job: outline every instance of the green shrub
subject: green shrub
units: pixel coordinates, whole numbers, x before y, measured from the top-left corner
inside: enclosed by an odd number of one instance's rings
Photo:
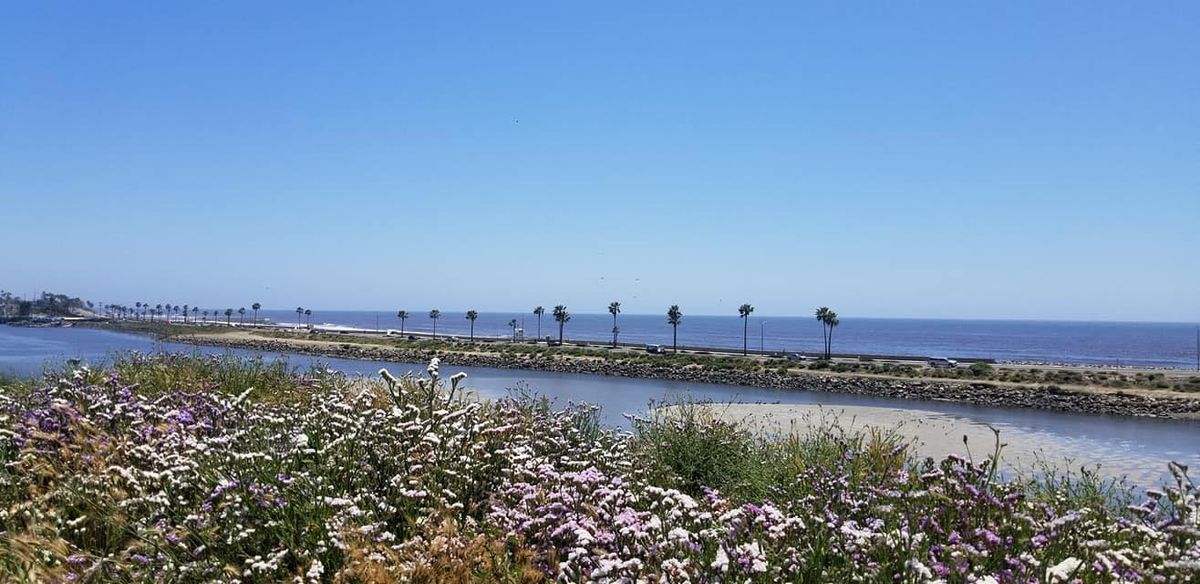
[[[705,486],[747,500],[763,496],[767,487],[767,469],[758,440],[745,426],[723,421],[705,404],[682,402],[663,408],[654,409],[649,418],[635,420],[631,450],[650,483],[676,488],[693,496],[701,496]]]

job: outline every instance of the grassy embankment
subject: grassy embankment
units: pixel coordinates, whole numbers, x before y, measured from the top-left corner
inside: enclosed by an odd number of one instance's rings
[[[704,368],[713,370],[772,371],[785,375],[822,374],[864,375],[888,378],[1001,383],[1051,389],[1060,388],[1078,388],[1116,390],[1164,390],[1186,393],[1200,392],[1200,376],[1181,372],[1137,371],[1097,368],[1023,367],[978,363],[956,368],[935,368],[907,363],[844,360],[795,362],[775,357],[730,355],[691,351],[654,355],[626,347],[616,349],[594,345],[586,347],[568,345],[557,347],[527,343],[449,341],[346,334],[310,334],[280,331],[235,329],[219,326],[199,327],[175,324],[126,321],[104,325],[121,330],[185,339],[190,335],[218,335],[237,331],[265,339],[327,343],[333,345],[386,347],[399,350],[447,353],[469,353],[530,358],[590,359],[619,364],[641,364]]]
[[[534,395],[483,403],[462,397],[462,379],[441,380],[435,363],[426,378],[362,382],[318,370],[296,371],[281,363],[177,356],[119,357],[110,370],[66,369],[41,381],[2,381],[0,399],[0,579],[17,582],[202,581],[238,579],[243,582],[520,582],[670,578],[674,581],[860,582],[1133,581],[1195,581],[1200,553],[1200,504],[1183,468],[1173,467],[1179,483],[1131,507],[1129,491],[1088,474],[1001,480],[990,458],[917,460],[895,434],[824,427],[772,441],[683,403],[672,416],[638,420],[631,434],[601,428],[594,408],[575,406],[558,413]]]
[[[439,352],[474,352],[534,357],[557,356],[597,359],[619,363],[641,363],[682,367],[691,366],[715,369],[736,369],[750,371],[774,370],[782,374],[807,372],[870,375],[906,379],[928,379],[1007,383],[1038,386],[1071,386],[1114,389],[1143,389],[1200,392],[1200,375],[1169,376],[1162,372],[1128,372],[1115,369],[1080,369],[1009,367],[979,363],[957,368],[933,368],[919,365],[864,361],[826,361],[792,362],[781,358],[728,356],[689,352],[677,354],[652,355],[628,348],[574,347],[570,346],[552,347],[523,343],[475,343],[405,339],[351,335],[320,335],[317,339],[336,343],[370,345]],[[313,339],[311,335],[274,331],[254,333],[265,338],[290,339]]]

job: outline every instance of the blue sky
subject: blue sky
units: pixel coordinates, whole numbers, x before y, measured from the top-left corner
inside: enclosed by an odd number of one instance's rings
[[[54,289],[109,301],[176,298],[178,303],[381,309],[402,305],[503,311],[564,302],[579,312],[600,312],[615,298],[630,312],[658,312],[675,302],[692,314],[734,314],[740,302],[754,303],[762,315],[807,314],[817,303],[833,306],[844,316],[890,316],[1192,321],[1200,319],[1200,8],[1196,2],[578,3],[59,2],[9,3],[0,9],[0,287],[22,294]]]

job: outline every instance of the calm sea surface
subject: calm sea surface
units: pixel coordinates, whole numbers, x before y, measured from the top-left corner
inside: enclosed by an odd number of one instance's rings
[[[1011,361],[1194,368],[1197,364],[1196,325],[1180,323],[1140,323],[843,318],[834,335],[834,352],[848,354],[972,357]],[[822,345],[821,326],[813,317],[751,317],[747,327],[749,349],[819,353]],[[741,349],[743,341],[743,321],[737,316],[685,316],[679,330],[679,345]],[[529,337],[559,334],[548,307],[538,334],[538,318],[531,313],[481,313],[475,324],[476,335],[503,336],[511,334],[506,323],[515,318]],[[671,344],[671,329],[663,315],[618,315],[621,342]],[[344,311],[314,311],[312,324],[384,330],[401,328],[394,312]],[[612,316],[607,314],[573,314],[565,329],[566,338],[598,341],[611,340]],[[437,323],[438,333],[467,337],[469,326],[464,313],[444,311]],[[433,331],[428,311],[409,310],[412,315],[405,324],[405,331]],[[260,311],[259,315],[280,323],[296,323],[296,313],[284,311]]]
[[[485,397],[499,397],[520,386],[551,398],[561,405],[574,401],[600,404],[604,421],[613,426],[627,426],[626,414],[643,414],[650,403],[685,399],[721,402],[819,404],[828,408],[864,407],[933,412],[972,427],[990,426],[1001,430],[1002,439],[1025,446],[1012,450],[1006,460],[1014,464],[1025,464],[1041,454],[1057,465],[1099,465],[1107,475],[1126,475],[1138,485],[1154,485],[1166,476],[1166,463],[1173,459],[1200,469],[1200,423],[1194,422],[1077,414],[1027,409],[976,406],[949,402],[905,400],[802,391],[790,391],[670,381],[454,366],[446,371],[466,371],[470,389]],[[47,366],[60,366],[65,359],[78,358],[90,362],[102,362],[118,351],[180,351],[215,354],[259,355],[249,351],[160,343],[147,337],[83,328],[30,329],[0,325],[0,372],[23,375],[37,374]],[[424,364],[362,361],[268,353],[267,358],[284,358],[297,367],[322,366],[353,374],[374,375],[383,366],[395,373],[424,370]],[[988,444],[973,445],[976,455],[991,448]]]

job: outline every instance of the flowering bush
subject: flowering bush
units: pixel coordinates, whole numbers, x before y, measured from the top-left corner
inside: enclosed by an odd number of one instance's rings
[[[819,442],[760,441],[718,422],[658,418],[638,421],[633,434],[602,428],[593,407],[572,404],[556,412],[545,399],[523,396],[482,403],[462,394],[460,374],[443,383],[436,358],[422,377],[382,375],[380,383],[352,379],[320,369],[298,374],[272,365],[218,358],[133,355],[119,359],[109,371],[73,368],[33,388],[15,384],[0,390],[0,570],[4,581],[291,582],[625,581],[642,582],[1119,582],[1200,580],[1200,502],[1183,466],[1173,465],[1177,485],[1149,493],[1143,504],[1123,510],[997,479],[991,464],[952,457],[937,463],[911,460],[900,445],[843,435]],[[706,472],[703,451],[735,453],[717,459],[722,474]]]

